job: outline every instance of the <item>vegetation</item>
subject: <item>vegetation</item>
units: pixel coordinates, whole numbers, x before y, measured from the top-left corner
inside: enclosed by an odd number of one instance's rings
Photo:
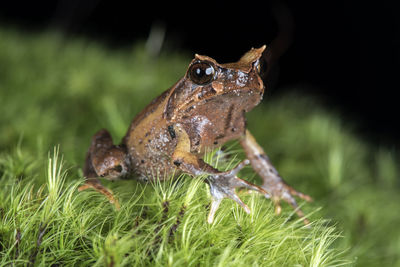
[[[400,221],[399,208],[400,198],[398,157],[395,152],[384,148],[375,148],[359,140],[337,116],[315,106],[315,100],[295,95],[265,99],[264,103],[248,114],[249,127],[285,179],[297,189],[312,196],[314,203],[300,203],[311,221],[310,227],[306,227],[289,206],[285,204],[281,215],[275,215],[272,203],[261,196],[241,191],[240,196],[251,208],[253,214],[249,215],[231,200],[224,200],[212,225],[207,224],[206,220],[210,198],[207,186],[201,179],[193,179],[184,175],[164,183],[141,184],[133,180],[103,183],[115,192],[122,205],[118,212],[103,196],[92,191],[77,192],[77,188],[82,182],[82,163],[92,135],[100,128],[108,128],[117,142],[122,138],[133,116],[162,91],[172,84],[184,73],[191,54],[162,54],[156,58],[150,57],[141,44],[119,50],[108,49],[88,40],[65,39],[54,33],[29,34],[19,31],[0,28],[0,126],[0,265],[35,266],[67,266],[71,265],[106,266],[140,265],[163,266],[301,266],[338,266],[347,265],[370,266],[400,266]],[[223,152],[212,150],[205,159],[221,169],[230,168],[245,156],[236,142],[231,142]],[[261,182],[250,168],[245,168],[239,176],[256,183]]]

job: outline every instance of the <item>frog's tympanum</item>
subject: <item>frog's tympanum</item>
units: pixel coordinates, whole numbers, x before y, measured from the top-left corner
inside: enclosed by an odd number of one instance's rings
[[[103,194],[118,208],[119,205],[112,192],[101,184],[97,177],[103,177],[111,180],[132,176],[144,181],[156,179],[164,180],[185,172],[193,176],[207,175],[206,181],[209,185],[212,198],[208,220],[209,224],[213,222],[214,215],[223,198],[230,198],[243,207],[246,212],[250,214],[250,208],[235,194],[235,188],[245,188],[256,191],[273,200],[278,214],[281,210],[280,200],[287,201],[306,222],[303,212],[299,209],[294,196],[310,201],[310,197],[294,190],[283,181],[265,153],[253,136],[246,128],[245,114],[261,102],[264,91],[264,85],[261,77],[265,46],[257,49],[252,49],[242,56],[237,63],[220,64],[210,57],[196,54],[183,78],[153,101],[140,113],[134,119],[120,145],[114,145],[108,131],[104,129],[95,134],[88,152],[84,168],[85,184],[78,189],[82,190],[92,188]],[[204,162],[201,157],[211,148],[219,147],[228,141],[238,139],[248,158],[229,171],[220,171]],[[239,170],[249,163],[262,179],[264,184],[258,186],[237,177]]]

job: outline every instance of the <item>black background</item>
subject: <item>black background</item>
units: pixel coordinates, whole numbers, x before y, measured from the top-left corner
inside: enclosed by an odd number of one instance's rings
[[[356,126],[356,130],[360,135],[377,144],[391,146],[400,145],[399,104],[397,93],[399,89],[398,79],[400,67],[400,21],[395,1],[300,1],[290,0],[286,2],[293,15],[295,23],[295,33],[294,42],[280,61],[279,78],[275,87],[269,94],[273,97],[293,89],[308,95],[315,95],[330,109],[337,111],[345,122]],[[197,1],[188,1],[180,4],[166,1],[162,4],[152,1],[144,2],[100,0],[55,0],[51,1],[3,1],[0,5],[0,23],[4,26],[11,25],[29,31],[40,31],[48,29],[57,29],[68,35],[86,36],[100,41],[111,47],[129,46],[138,39],[143,40],[147,38],[153,25],[163,25],[166,31],[165,44],[168,49],[183,49],[190,52],[209,55],[221,62],[236,61],[248,48],[270,43],[277,33],[277,25],[271,13],[271,1],[256,2],[252,1],[235,2]]]

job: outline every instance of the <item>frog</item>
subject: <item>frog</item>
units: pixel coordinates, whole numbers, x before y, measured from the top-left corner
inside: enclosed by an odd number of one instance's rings
[[[286,201],[306,224],[310,223],[297,203],[296,198],[312,201],[311,197],[294,189],[285,182],[271,162],[264,150],[246,126],[246,114],[261,102],[265,89],[264,80],[265,68],[268,64],[265,44],[258,48],[252,48],[241,57],[237,62],[220,64],[213,58],[203,55],[196,54],[188,66],[185,75],[171,87],[153,100],[134,118],[120,144],[115,145],[109,132],[103,128],[94,135],[87,153],[83,170],[85,180],[79,191],[91,188],[102,194],[119,209],[119,203],[113,192],[102,184],[99,178],[114,180],[132,177],[144,182],[158,180],[163,181],[174,178],[183,173],[188,174],[193,177],[207,177],[203,180],[208,184],[211,197],[207,222],[212,224],[222,199],[228,198],[240,205],[247,214],[252,211],[241,199],[236,192],[239,187],[256,192],[273,201],[276,215],[281,213],[281,201]],[[231,140],[238,140],[247,157],[231,170],[222,171],[206,163],[203,158],[206,152],[219,147]],[[238,177],[239,171],[249,163],[262,180],[261,186],[254,184]]]

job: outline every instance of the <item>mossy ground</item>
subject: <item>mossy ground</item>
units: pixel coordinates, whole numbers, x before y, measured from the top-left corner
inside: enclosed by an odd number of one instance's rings
[[[142,184],[133,181],[103,182],[117,194],[121,204],[121,210],[117,211],[99,194],[90,191],[78,193],[77,188],[82,181],[82,163],[92,135],[100,128],[108,128],[117,142],[123,136],[131,120],[149,101],[175,82],[185,70],[191,54],[162,54],[156,58],[150,57],[140,44],[128,49],[110,50],[88,40],[64,39],[55,33],[29,34],[20,31],[0,29],[0,126],[0,265],[64,266],[73,265],[117,266],[122,265],[179,266],[185,265],[198,266],[326,266],[347,265],[370,266],[400,266],[399,166],[397,152],[371,146],[361,141],[348,130],[349,122],[344,123],[337,115],[328,113],[316,105],[313,99],[292,95],[270,99],[248,114],[249,127],[284,178],[297,189],[312,196],[314,203],[300,203],[312,222],[311,227],[305,227],[286,204],[280,216],[275,216],[271,202],[258,195],[240,192],[240,196],[252,208],[252,214],[248,215],[230,200],[225,200],[217,213],[215,223],[209,226],[206,221],[209,198],[207,185],[200,180],[184,176],[166,183]],[[207,155],[207,160],[222,169],[232,166],[245,156],[238,145],[232,142],[222,155],[214,152]],[[240,172],[242,177],[259,184],[258,179],[250,167]]]

